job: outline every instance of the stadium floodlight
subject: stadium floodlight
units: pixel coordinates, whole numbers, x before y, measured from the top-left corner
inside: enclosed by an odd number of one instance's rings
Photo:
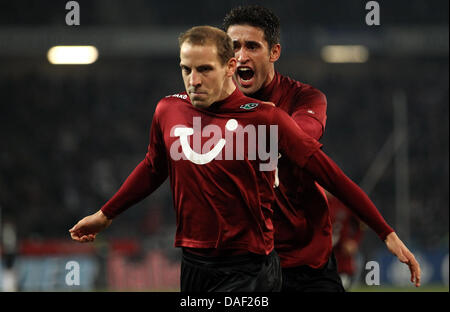
[[[96,47],[92,46],[55,46],[50,48],[47,54],[47,58],[51,64],[92,64],[97,60],[98,56],[98,51]]]
[[[327,45],[322,48],[321,53],[322,58],[325,62],[330,63],[363,63],[368,61],[369,57],[369,53],[368,49],[364,46],[360,45]]]

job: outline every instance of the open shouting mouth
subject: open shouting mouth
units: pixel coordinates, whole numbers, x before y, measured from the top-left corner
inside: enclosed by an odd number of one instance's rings
[[[247,87],[252,85],[253,79],[255,72],[251,68],[246,66],[242,66],[237,68],[237,76],[239,81],[238,81],[243,87]]]

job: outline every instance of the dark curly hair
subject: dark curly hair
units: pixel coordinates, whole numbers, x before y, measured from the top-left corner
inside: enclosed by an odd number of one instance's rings
[[[264,38],[268,43],[270,49],[276,44],[280,42],[280,22],[278,17],[273,12],[266,8],[258,5],[251,5],[249,6],[240,6],[232,9],[224,18],[222,26],[223,30],[227,31],[230,26],[235,25],[248,25],[260,28],[264,31]]]

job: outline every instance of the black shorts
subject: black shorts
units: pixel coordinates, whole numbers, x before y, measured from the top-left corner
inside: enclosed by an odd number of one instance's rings
[[[283,278],[282,292],[345,292],[341,279],[337,271],[337,263],[334,254],[332,253],[327,263],[323,268],[315,269],[308,266],[302,266],[290,268],[285,268],[282,270]]]
[[[278,255],[273,250],[268,256],[262,255],[251,254],[223,257],[203,257],[183,251],[181,266],[181,292],[268,292],[281,291],[281,280],[282,276],[280,262]]]

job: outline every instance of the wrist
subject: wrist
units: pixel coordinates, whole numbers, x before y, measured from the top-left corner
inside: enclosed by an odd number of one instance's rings
[[[111,218],[110,218],[100,209],[96,214],[102,219],[105,221],[110,221],[113,219]]]

